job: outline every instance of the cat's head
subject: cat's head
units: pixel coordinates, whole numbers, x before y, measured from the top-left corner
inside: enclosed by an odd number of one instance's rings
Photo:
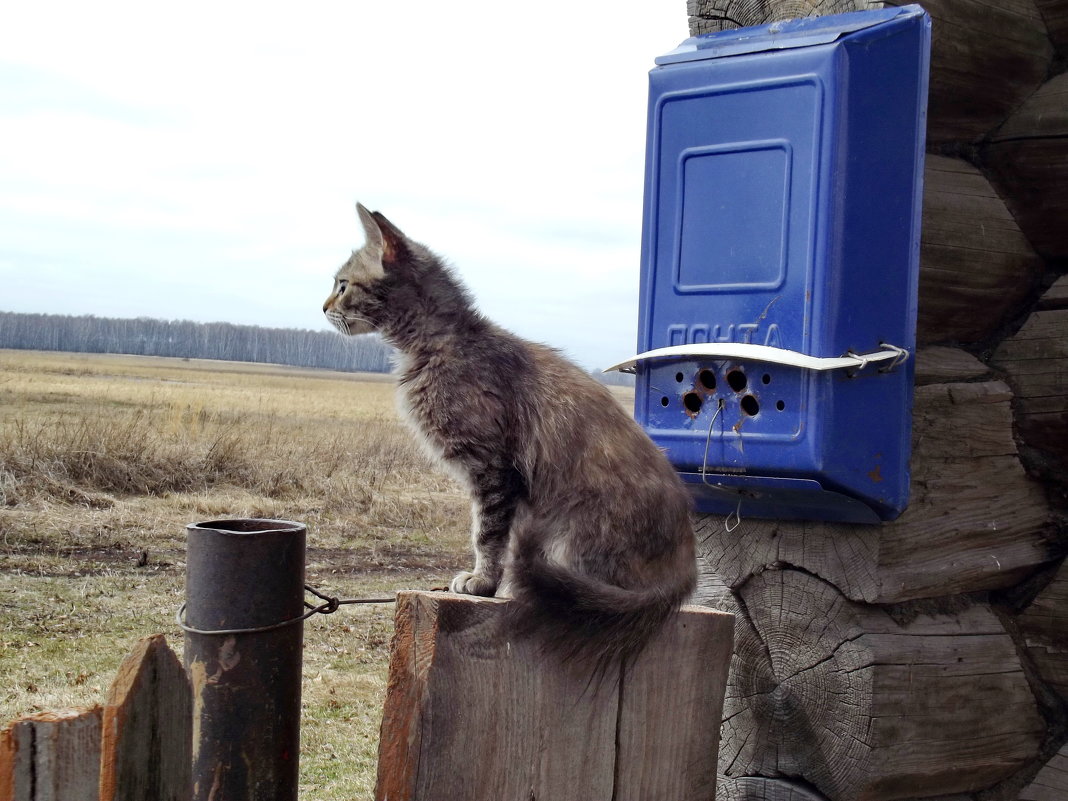
[[[410,244],[404,234],[379,212],[371,212],[361,204],[357,204],[357,211],[365,232],[366,242],[362,248],[353,252],[350,258],[340,267],[335,276],[333,292],[324,304],[323,310],[329,322],[343,334],[356,335],[378,330],[383,321],[382,316],[384,299],[382,285],[389,267],[407,258]]]

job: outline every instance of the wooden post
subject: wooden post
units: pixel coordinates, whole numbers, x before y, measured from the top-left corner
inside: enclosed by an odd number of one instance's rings
[[[187,801],[191,796],[192,701],[189,680],[179,659],[168,646],[162,634],[141,639],[121,665],[103,710],[100,783],[100,801]]]
[[[399,594],[388,688],[382,728],[376,798],[380,801],[427,801],[454,798],[469,801],[527,801],[531,799],[577,799],[629,801],[707,801],[714,797],[719,723],[732,643],[732,615],[698,607],[686,607],[623,674],[592,683],[588,674],[544,656],[534,640],[510,638],[500,624],[507,601],[441,593],[407,592]]]
[[[0,801],[189,801],[191,790],[191,702],[189,681],[180,662],[160,634],[141,640],[121,665],[104,707],[35,714],[18,719],[0,731]]]

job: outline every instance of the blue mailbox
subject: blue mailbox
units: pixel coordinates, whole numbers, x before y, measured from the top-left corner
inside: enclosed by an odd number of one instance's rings
[[[699,511],[875,523],[898,516],[908,504],[912,387],[930,23],[923,9],[915,5],[778,23],[693,37],[659,60],[651,73],[639,320],[639,355],[615,367],[636,371],[636,418],[663,449],[694,493]]]

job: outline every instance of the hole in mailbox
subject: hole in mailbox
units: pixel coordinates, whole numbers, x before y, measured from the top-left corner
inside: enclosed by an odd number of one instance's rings
[[[782,400],[778,400],[776,403],[776,409],[779,411],[783,411],[785,408],[785,402]]]
[[[745,413],[750,416],[754,416],[758,414],[759,410],[759,403],[754,395],[745,395],[740,402],[740,406]]]
[[[702,405],[702,397],[696,392],[691,391],[684,394],[682,398],[684,406],[689,414],[692,416],[698,414]]]
[[[665,396],[661,398],[661,405],[666,408],[669,404],[669,398]]]
[[[682,383],[684,379],[684,374],[680,372],[679,372],[675,374],[675,379],[677,383]]]
[[[765,386],[766,385],[770,384],[771,380],[771,376],[769,374],[765,373],[762,377],[762,382]]]
[[[706,391],[714,391],[716,387],[716,377],[714,372],[709,369],[702,369],[698,374],[698,382]]]
[[[747,386],[748,382],[745,373],[740,369],[735,367],[728,371],[726,378],[728,384],[732,390],[738,393],[742,392]]]

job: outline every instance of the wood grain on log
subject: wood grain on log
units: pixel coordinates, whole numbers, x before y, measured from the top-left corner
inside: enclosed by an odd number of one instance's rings
[[[748,615],[748,625],[738,627],[739,638],[755,637],[754,643],[739,642],[728,685],[719,766],[725,776],[798,777],[836,801],[875,801],[977,791],[996,783],[1036,757],[1044,729],[1013,643],[989,608],[977,604],[951,614],[920,614],[901,624],[880,608],[849,602],[834,587],[813,576],[793,570],[769,570],[754,576],[737,590],[738,601]]]
[[[939,383],[958,383],[987,377],[990,373],[990,369],[974,356],[960,349],[941,346],[931,346],[918,349],[916,354],[915,383],[920,386]]]
[[[1019,331],[1000,345],[991,357],[991,364],[1005,372],[1016,396],[1016,424],[1019,435],[1029,448],[1024,453],[1030,467],[1063,487],[1068,487],[1068,308],[1048,308],[1034,312]],[[1059,284],[1050,293],[1059,292]]]
[[[192,739],[192,700],[189,680],[180,661],[167,644],[162,634],[141,639],[120,666],[103,711],[99,801],[135,801],[152,798],[156,801],[185,801],[191,797]]]
[[[100,761],[101,711],[99,707],[37,714],[17,719],[0,732],[0,797],[6,801],[42,801],[46,799],[60,801],[97,801]]]
[[[710,799],[714,796],[716,754],[727,668],[732,646],[732,616],[696,606],[685,608],[622,674],[591,683],[589,672],[553,660],[531,638],[513,639],[501,623],[507,602],[445,593],[400,593],[380,745],[377,798],[392,801],[457,798],[469,801],[536,798],[691,799]]]
[[[789,780],[754,777],[741,777],[737,778],[721,777],[717,784],[717,801],[828,801],[825,797],[809,789]]]
[[[928,142],[974,141],[999,125],[1045,79],[1054,53],[1043,20],[1032,0],[1008,0],[994,4],[985,0],[928,0],[922,4],[933,19],[930,93],[928,115]],[[797,17],[816,16],[897,5],[877,0],[688,0],[691,35]]]
[[[1068,227],[1064,222],[1068,217],[1068,73],[1063,73],[1048,81],[1036,92],[993,134],[982,150],[982,156],[994,183],[1034,248],[1045,258],[1068,258]]]
[[[1017,624],[1030,654],[1042,679],[1054,689],[1064,700],[1068,702],[1068,563],[1063,563],[1050,582],[1017,618]]]
[[[973,342],[992,334],[1020,310],[1021,305],[1033,291],[1044,267],[1004,203],[984,176],[964,160],[928,155],[925,169],[917,338],[922,344],[950,340]]]
[[[1061,0],[1036,0],[1036,5],[1045,22],[1049,36],[1055,47],[1063,55],[1068,49],[1068,4]]]
[[[1050,515],[1041,487],[1023,472],[1012,436],[1011,393],[1002,381],[938,384],[915,389],[910,507],[898,520],[876,526],[825,523],[816,521],[775,521],[748,519],[729,532],[718,515],[698,516],[697,527],[702,572],[717,576],[734,589],[766,565],[796,566],[833,582],[849,599],[884,603],[1011,586],[1040,564],[1060,555],[1048,542]]]
[[[1068,746],[1065,746],[1041,769],[1033,781],[1021,791],[1017,801],[1063,801],[1068,798]]]
[[[1041,310],[1064,309],[1068,309],[1068,274],[1057,279],[1052,285],[1043,295],[1039,301],[1037,308]]]

